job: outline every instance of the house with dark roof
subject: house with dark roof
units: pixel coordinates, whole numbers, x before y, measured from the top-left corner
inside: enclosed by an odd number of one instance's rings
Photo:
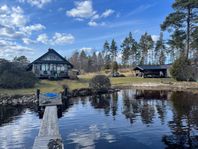
[[[155,78],[159,78],[159,77],[163,78],[170,77],[169,68],[172,66],[170,65],[138,65],[140,66],[136,66],[133,70],[135,71],[137,77],[142,77],[147,78],[145,77]]]
[[[39,78],[50,78],[48,79],[55,78],[67,78],[69,70],[73,68],[73,65],[69,62],[63,57],[53,49],[48,49],[48,52],[43,55],[34,61],[30,64],[28,66],[27,70],[31,71]]]

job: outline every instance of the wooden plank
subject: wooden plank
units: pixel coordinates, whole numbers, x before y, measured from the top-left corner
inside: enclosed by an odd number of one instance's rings
[[[62,139],[59,132],[58,121],[57,110],[57,106],[47,106],[45,109],[44,115],[42,121],[38,136],[39,137],[36,137],[33,147],[33,149],[49,149],[49,142],[56,144],[60,146],[61,147],[56,149],[63,149],[63,146]]]
[[[57,107],[55,106],[49,106],[45,108],[44,116],[43,117],[43,121],[41,125],[41,129],[40,129],[38,137],[39,136],[52,136],[56,135],[55,136],[59,135],[58,121],[57,112]]]
[[[39,97],[39,106],[49,106],[62,105],[62,99],[60,94],[59,94],[56,96],[51,98],[44,95],[45,94],[40,94]]]

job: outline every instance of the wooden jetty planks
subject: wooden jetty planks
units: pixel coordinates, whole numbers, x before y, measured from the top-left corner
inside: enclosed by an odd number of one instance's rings
[[[59,94],[55,97],[51,98],[44,96],[46,95],[40,94],[39,97],[39,106],[51,106],[58,105],[62,105],[62,101],[61,94]]]
[[[39,135],[37,136],[55,136],[53,135],[58,136],[59,134],[58,120],[57,113],[57,107],[55,106],[49,106],[45,108],[45,111],[42,124],[41,123],[41,128],[39,132]]]
[[[47,106],[45,109],[44,115],[43,118],[40,129],[38,136],[35,140],[33,147],[33,149],[48,149],[48,146],[49,142],[54,140],[60,144],[61,148],[57,148],[59,149],[63,149],[63,146],[62,139],[59,132],[58,121],[57,110],[57,106]]]

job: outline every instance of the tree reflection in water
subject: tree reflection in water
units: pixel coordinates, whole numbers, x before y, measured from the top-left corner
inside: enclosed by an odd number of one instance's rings
[[[14,106],[0,106],[0,126],[5,123],[8,123],[13,120],[13,118],[19,115],[23,112],[23,108]]]
[[[173,92],[171,98],[173,109],[172,108],[173,114],[173,120],[169,122],[169,126],[173,134],[169,135],[164,135],[162,141],[167,145],[166,149],[192,149],[198,148],[198,135],[194,133],[198,126],[198,100],[198,95],[192,94],[193,93],[179,92]]]
[[[62,122],[67,121],[66,124],[70,121],[72,125],[70,129],[75,125],[75,129],[79,126],[79,122],[81,122],[81,128],[85,127],[74,135],[70,136],[73,139],[81,139],[84,137],[84,133],[86,133],[85,137],[89,139],[95,136],[95,131],[89,131],[93,129],[87,130],[87,126],[94,126],[89,128],[98,128],[101,136],[95,138],[96,144],[92,139],[92,143],[97,149],[97,145],[101,145],[100,143],[104,144],[104,138],[111,138],[112,145],[116,145],[113,143],[120,143],[122,147],[127,141],[127,148],[130,143],[133,146],[139,144],[143,145],[142,148],[159,146],[159,148],[174,149],[193,149],[198,148],[198,94],[194,94],[185,92],[152,91],[147,90],[129,90],[123,90],[117,93],[90,97],[72,98],[64,101],[64,106],[62,107],[63,113],[63,117]],[[36,105],[32,107],[16,106],[0,106],[0,126],[8,125],[13,120],[19,119],[28,108],[28,111],[34,111],[33,114],[37,114],[37,109]],[[94,120],[89,125],[89,121],[84,119],[84,117],[79,117],[78,112],[90,112],[90,110],[94,110],[90,115],[89,120]],[[73,116],[65,117],[72,107],[74,112]],[[106,125],[101,127],[104,117],[107,118],[104,123],[110,124],[112,129]],[[119,141],[115,141],[114,137],[105,134],[112,134]],[[132,127],[127,124],[129,123],[125,119],[129,120],[132,125]],[[64,131],[65,130],[71,125],[65,125]],[[113,116],[109,120],[106,116]],[[106,133],[106,129],[111,132]],[[80,104],[80,108],[75,108],[79,106]],[[80,140],[79,144],[83,142]],[[104,134],[102,131],[105,129]],[[73,119],[70,117],[76,117]],[[97,116],[100,119],[96,119]],[[149,139],[153,136],[153,139]],[[111,145],[110,143],[105,145]],[[76,122],[75,118],[78,119]]]
[[[105,116],[106,114],[108,116],[110,112],[110,102],[111,98],[110,95],[100,95],[102,96],[97,97],[99,96],[94,96],[90,98],[91,105],[96,109],[104,109]]]
[[[118,107],[118,93],[114,93],[112,94],[107,94],[98,96],[94,96],[90,98],[91,105],[96,109],[104,109],[105,116],[106,115],[108,116],[110,113],[110,111],[113,117],[116,116]]]
[[[166,146],[167,149],[185,149],[198,148],[198,134],[195,133],[198,128],[198,95],[190,93],[184,92],[177,92],[155,91],[142,91],[137,89],[135,93],[129,90],[125,90],[123,93],[123,113],[126,117],[133,124],[137,120],[137,116],[140,116],[143,123],[148,125],[153,123],[153,119],[157,114],[163,126],[166,117],[167,111],[167,103],[168,95],[171,94],[169,103],[173,106],[171,110],[173,114],[173,118],[167,124],[171,130],[172,134],[170,135],[163,135],[162,140]]]
[[[9,105],[5,106],[0,106],[0,126],[6,123],[12,122],[11,121],[16,119],[16,117],[20,115],[24,112],[25,112],[27,108],[31,111],[36,112],[37,112],[37,107],[36,105],[26,106],[14,106]]]
[[[126,90],[124,91],[123,92],[123,110],[124,108],[123,113],[126,117],[126,118],[131,120],[129,121],[133,124],[137,118],[135,117],[140,116],[143,123],[149,126],[149,124],[151,124],[153,123],[153,119],[155,116],[157,110],[157,112],[162,124],[164,121],[164,119],[166,111],[166,104],[165,104],[167,97],[168,92],[166,91],[154,91],[144,90],[146,91],[140,90],[136,90],[135,92],[131,90]]]

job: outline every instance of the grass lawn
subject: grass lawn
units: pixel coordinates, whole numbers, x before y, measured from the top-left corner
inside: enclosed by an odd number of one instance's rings
[[[95,74],[85,74],[87,75],[82,75],[78,77],[81,79],[77,80],[64,80],[56,81],[42,80],[34,87],[36,88],[24,89],[0,89],[0,94],[16,95],[17,94],[23,95],[28,94],[34,94],[37,88],[38,88],[42,91],[40,92],[59,92],[63,90],[61,86],[65,84],[68,85],[70,90],[88,87],[89,81]],[[133,84],[152,82],[152,83],[169,82],[174,82],[174,80],[169,78],[162,78],[164,79],[156,78],[145,78],[127,77],[123,77],[121,78],[111,78],[112,87],[113,86],[129,86]]]

